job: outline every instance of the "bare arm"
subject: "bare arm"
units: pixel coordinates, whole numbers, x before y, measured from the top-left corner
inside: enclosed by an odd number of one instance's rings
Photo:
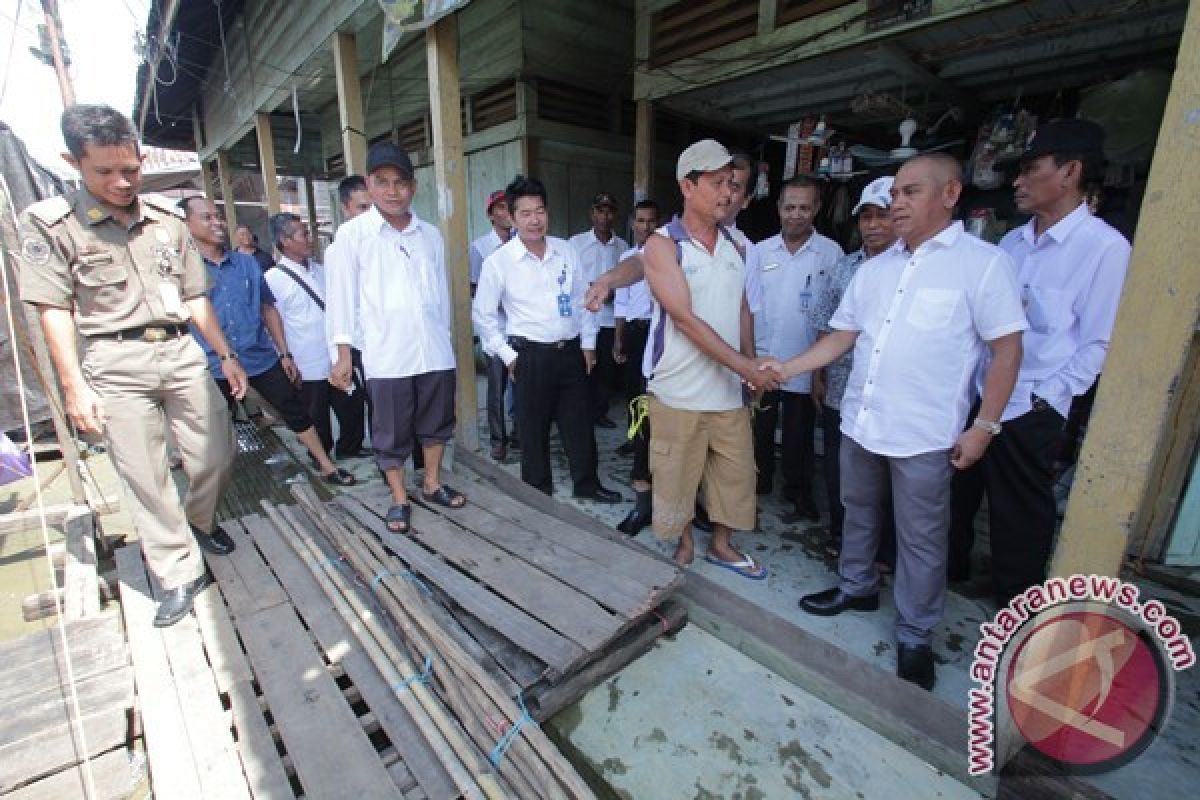
[[[772,375],[758,371],[758,365],[753,358],[732,348],[705,322],[696,315],[692,309],[690,292],[681,267],[676,258],[673,243],[664,237],[655,234],[648,240],[644,250],[645,277],[656,300],[678,330],[706,355],[736,373],[752,388],[768,383],[774,383]],[[741,347],[745,347],[745,319],[741,327]],[[743,296],[743,312],[748,311]]]
[[[105,417],[102,402],[84,379],[81,372],[76,344],[76,329],[73,313],[70,309],[39,305],[38,309],[41,324],[52,360],[56,369],[63,389],[66,413],[79,431],[90,433],[99,433],[103,431]]]
[[[287,355],[289,352],[282,318],[274,304],[264,303],[261,306],[261,312],[265,326],[281,357],[281,364],[289,380],[294,383],[302,378],[291,356]]]
[[[982,397],[976,419],[991,423],[999,420],[1014,388],[1023,352],[1021,332],[1015,332],[988,342],[992,359],[985,376]],[[980,426],[973,425],[961,434],[951,453],[951,462],[955,468],[962,470],[969,468],[981,458],[991,439],[991,434]]]
[[[589,310],[594,312],[599,310],[611,292],[634,284],[646,277],[645,262],[642,254],[636,253],[616,264],[612,269],[600,275],[590,285],[585,296],[585,307]]]
[[[813,371],[829,364],[853,348],[858,336],[858,331],[835,330],[827,335],[823,336],[807,350],[782,364],[776,361],[764,365],[764,369],[776,369],[780,371],[781,380],[785,381],[801,373]]]
[[[211,303],[207,295],[202,295],[185,301],[191,315],[191,321],[206,341],[219,356],[228,355],[232,350],[224,336]],[[246,374],[238,361],[232,358],[220,360],[221,368],[225,378],[229,382],[231,392],[235,398],[240,400],[244,397],[247,386]]]

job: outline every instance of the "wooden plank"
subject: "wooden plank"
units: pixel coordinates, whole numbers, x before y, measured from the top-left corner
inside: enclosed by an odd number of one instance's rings
[[[4,665],[4,681],[0,686],[0,718],[4,717],[4,709],[12,702],[20,703],[33,694],[59,686],[65,679],[67,654],[63,649],[60,631],[55,627],[0,644],[0,664]],[[72,668],[77,681],[122,667],[130,662],[118,616],[113,613],[67,624],[66,632]]]
[[[255,126],[259,157],[260,171],[263,183],[268,214],[275,214],[280,212],[280,196],[276,168],[274,146],[270,114],[259,112],[255,114]]]
[[[572,586],[537,569],[526,562],[496,547],[467,529],[456,527],[418,505],[413,507],[411,539],[423,543],[441,557],[454,564],[515,606],[523,609],[553,629],[590,651],[599,649],[614,637],[625,620],[607,612],[594,601],[576,591]]]
[[[286,594],[253,550],[253,541],[246,533],[243,522],[261,517],[247,517],[242,520],[224,521],[221,526],[239,545],[229,556],[208,559],[209,565],[217,579],[228,602],[231,615],[236,622],[239,616],[290,602]]]
[[[356,39],[353,34],[339,31],[332,35],[333,55],[342,145],[346,175],[354,174],[365,175],[367,146],[365,133],[362,96],[359,72]]]
[[[1188,12],[1147,185],[1136,240],[1087,435],[1080,455],[1074,484],[1050,569],[1054,575],[1089,574],[1118,575],[1131,535],[1145,523],[1154,503],[1152,484],[1175,440],[1168,424],[1181,395],[1179,384],[1196,331],[1196,311],[1200,298],[1200,272],[1178,255],[1200,249],[1200,229],[1183,212],[1200,178],[1200,163],[1193,157],[1200,139],[1200,6],[1192,2]]]
[[[139,710],[141,714],[152,782],[160,779],[164,792],[169,781],[171,798],[203,798],[199,777],[189,748],[183,708],[171,680],[170,668],[159,631],[152,626],[155,609],[140,547],[136,545],[129,545],[116,550],[115,557],[120,578],[122,607],[134,668]]]
[[[353,633],[332,606],[311,571],[281,539],[275,528],[264,518],[247,523],[247,528],[294,603],[297,610],[332,662],[341,665],[403,759],[408,769],[430,798],[453,798],[458,796],[458,791],[425,739],[419,735],[415,724],[362,648],[347,647],[346,643],[356,641]]]
[[[562,675],[587,656],[584,649],[551,629],[519,608],[515,608],[441,560],[430,555],[420,546],[401,537],[388,536],[385,542],[388,548],[423,578],[441,587],[456,603],[490,627],[501,633],[546,664],[549,675]],[[383,523],[356,499],[342,494],[334,501],[360,525],[369,530],[378,530]]]
[[[237,739],[237,752],[251,793],[254,798],[290,798],[293,792],[253,687],[254,676],[238,641],[236,633],[219,592],[203,592],[195,603],[196,618],[201,630],[213,674],[219,689],[229,697]]]
[[[0,725],[0,794],[125,743],[128,733],[128,715],[134,699],[133,670],[128,665],[102,673],[78,681],[75,688],[80,710],[78,724],[69,710],[75,708],[66,688],[57,686],[29,696],[23,703],[9,703]],[[79,724],[83,727],[83,740],[79,738]]]
[[[447,613],[456,627],[477,647],[486,652],[489,660],[498,666],[517,688],[524,690],[541,680],[546,670],[546,665],[529,654],[500,633],[488,627],[468,612],[454,605]],[[508,692],[512,697],[516,695],[515,689]]]
[[[100,595],[98,583],[95,537],[95,514],[86,506],[76,506],[64,519],[66,554],[63,583],[64,592],[63,603],[63,615],[66,620],[75,620],[94,616],[100,612]]]
[[[135,784],[131,779],[130,753],[124,746],[101,754],[91,760],[88,766],[98,795],[88,800],[127,800]],[[73,767],[4,795],[5,800],[68,800],[72,798],[87,798],[88,785],[82,767]]]

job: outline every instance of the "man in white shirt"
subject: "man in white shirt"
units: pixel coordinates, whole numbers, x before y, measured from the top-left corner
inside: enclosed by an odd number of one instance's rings
[[[567,457],[576,496],[604,503],[620,502],[620,495],[599,484],[594,431],[588,407],[587,376],[595,365],[596,319],[582,304],[587,282],[576,251],[567,241],[547,235],[549,224],[545,187],[537,180],[519,175],[505,190],[517,234],[484,261],[471,313],[485,351],[502,359],[517,386],[516,399],[517,417],[522,437],[521,474],[523,481],[550,495],[553,487],[549,443],[551,425],[557,423]]]
[[[514,417],[511,440],[507,434],[505,422],[505,398],[508,385],[507,369],[501,359],[494,355],[489,355],[487,370],[487,411],[492,459],[502,462],[507,456],[508,446],[511,442],[516,450],[517,428]],[[472,242],[469,253],[471,290],[473,295],[476,290],[484,260],[510,239],[512,234],[512,221],[503,189],[492,192],[487,199],[486,212],[492,227],[487,233]]]
[[[614,360],[625,368],[625,384],[629,404],[646,391],[646,378],[642,364],[655,302],[644,279],[630,286],[616,289],[614,302],[615,334],[613,353]],[[618,449],[618,454],[634,456],[630,476],[635,495],[635,507],[617,526],[618,530],[633,536],[652,521],[651,478],[649,466],[649,421],[643,418],[639,423],[631,410],[630,427],[637,426],[632,438]],[[635,205],[632,226],[636,246],[620,256],[622,260],[640,252],[647,238],[659,225],[659,206],[654,200],[642,200]]]
[[[1056,524],[1052,462],[1073,397],[1086,393],[1102,370],[1130,256],[1130,245],[1119,232],[1090,213],[1085,196],[1103,177],[1103,130],[1092,122],[1064,118],[1041,125],[1023,153],[1014,186],[1017,210],[1034,215],[1027,224],[1008,233],[999,245],[1013,258],[1030,328],[1023,338],[1023,355],[1016,386],[999,420],[1003,427],[979,464],[955,477],[950,580],[968,579],[975,516],[984,492],[988,497],[993,591],[1000,607],[1030,586],[1043,582]]]
[[[897,612],[897,675],[930,690],[936,680],[930,638],[944,611],[952,474],[977,462],[988,446],[1013,387],[1021,357],[1021,333],[1027,326],[1008,256],[1001,250],[965,233],[961,222],[951,221],[962,188],[960,164],[945,154],[926,154],[908,161],[894,178],[892,216],[900,240],[893,248],[860,266],[830,323],[831,333],[780,369],[780,380],[825,366],[854,347],[854,362],[842,403],[841,470],[845,521],[837,587],[801,598],[800,605],[807,612],[828,617],[849,610],[877,610],[880,578],[875,561],[883,521],[884,497],[892,492],[898,549],[894,596]],[[983,356],[991,350],[977,421],[964,430],[974,388],[972,381]]]
[[[591,209],[592,229],[571,237],[570,244],[577,252],[584,271],[585,279],[590,283],[616,265],[621,255],[629,249],[629,245],[612,231],[617,208],[614,196],[607,192],[601,192],[593,198]],[[593,419],[596,425],[612,429],[616,425],[608,415],[613,389],[618,383],[620,375],[613,357],[613,343],[615,335],[615,319],[611,293],[595,314],[599,328],[597,340],[597,365],[589,376],[589,394]]]
[[[827,273],[844,254],[839,244],[815,231],[813,222],[820,208],[820,187],[813,179],[801,176],[784,183],[777,203],[782,232],[757,244],[761,265],[767,327],[766,352],[784,361],[808,349],[816,338],[808,318],[815,292],[826,280]],[[813,495],[815,407],[812,401],[810,374],[801,374],[761,398],[759,410],[754,419],[755,453],[758,472],[756,490],[759,495],[771,494],[775,469],[775,430],[782,422],[782,454],[783,496],[795,505],[794,520],[817,521],[818,515]]]
[[[705,505],[714,528],[704,560],[752,580],[764,580],[768,571],[751,557],[733,548],[730,540],[733,529],[753,530],[756,518],[752,439],[745,390],[761,383],[769,390],[778,386],[755,360],[753,320],[746,297],[744,257],[735,241],[721,225],[730,204],[731,155],[720,143],[706,138],[686,148],[677,160],[676,175],[684,201],[684,213],[649,238],[644,249],[645,276],[656,302],[646,357],[651,428],[650,466],[653,477],[653,525],[657,536],[678,541],[673,559],[684,567],[694,560],[695,546],[692,529],[697,491],[703,482]]]
[[[371,438],[379,468],[383,470],[393,500],[386,516],[387,529],[394,533],[408,532],[411,513],[405,482],[404,462],[419,444],[424,457],[423,500],[452,508],[464,506],[465,496],[441,482],[440,467],[444,448],[454,428],[455,363],[451,335],[452,321],[443,240],[437,228],[417,218],[410,208],[416,189],[412,163],[403,149],[387,141],[371,146],[367,160],[367,181],[374,208],[345,223],[337,232],[329,273],[327,310],[330,341],[338,346],[338,356],[329,380],[342,390],[352,386],[352,347],[356,325],[361,318],[363,365],[373,405]]]

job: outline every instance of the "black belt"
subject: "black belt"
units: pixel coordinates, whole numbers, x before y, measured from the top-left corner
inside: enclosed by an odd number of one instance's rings
[[[166,325],[164,326],[138,326],[118,331],[94,334],[87,338],[96,339],[114,339],[118,341],[137,340],[148,342],[161,342],[173,337],[177,338],[191,333],[187,325]]]
[[[548,343],[539,342],[521,337],[513,336],[508,338],[509,345],[516,351],[520,352],[524,350],[555,350],[578,349],[580,346],[580,337]]]
[[[646,319],[638,318],[640,319],[627,320],[624,325],[634,328],[644,328],[648,329],[651,323],[651,319]]]

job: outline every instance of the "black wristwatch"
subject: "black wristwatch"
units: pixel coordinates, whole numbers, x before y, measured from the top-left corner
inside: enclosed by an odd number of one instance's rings
[[[1040,412],[1047,410],[1050,406],[1047,401],[1035,393],[1031,393],[1031,403],[1033,411]]]

